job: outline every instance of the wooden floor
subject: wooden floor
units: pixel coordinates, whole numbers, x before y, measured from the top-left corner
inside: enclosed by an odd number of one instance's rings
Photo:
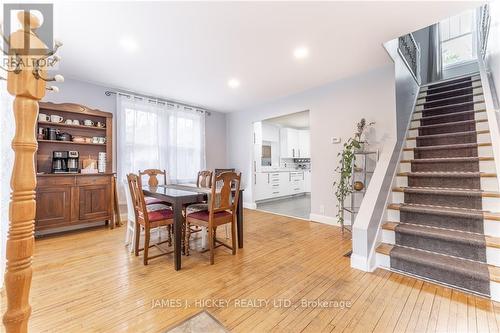
[[[497,332],[500,324],[500,304],[383,270],[367,273],[351,269],[349,259],[342,256],[350,247],[350,242],[342,237],[338,228],[255,211],[246,211],[245,248],[232,257],[224,247],[217,250],[214,267],[209,265],[206,254],[194,253],[183,261],[183,271],[173,271],[172,257],[160,257],[145,268],[139,258],[129,255],[123,245],[125,227],[113,230],[97,229],[37,240],[31,299],[33,311],[30,323],[30,332],[164,332],[166,328],[203,309],[197,301],[218,301],[220,306],[206,308],[230,330],[236,332],[265,332],[269,331],[304,332],[342,331],[415,332]],[[178,302],[183,307],[167,306],[167,300]],[[290,301],[292,306],[278,306],[280,300]],[[313,301],[329,301],[314,307]],[[5,300],[2,300],[2,313],[5,309]],[[186,300],[189,307],[183,308]]]

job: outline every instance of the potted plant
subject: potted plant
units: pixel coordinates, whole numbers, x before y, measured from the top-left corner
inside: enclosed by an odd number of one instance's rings
[[[344,208],[344,201],[348,195],[353,192],[353,188],[351,184],[351,180],[356,158],[355,153],[356,151],[363,150],[367,141],[363,134],[367,128],[375,124],[373,121],[367,124],[365,118],[362,118],[357,124],[357,130],[355,133],[353,138],[350,138],[344,143],[342,151],[338,153],[339,163],[335,170],[338,174],[338,180],[333,183],[333,186],[336,187],[335,191],[335,195],[337,199],[337,217],[340,224],[342,227],[344,224],[344,216],[343,212]]]

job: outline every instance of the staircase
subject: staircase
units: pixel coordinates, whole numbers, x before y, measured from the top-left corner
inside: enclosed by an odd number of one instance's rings
[[[394,179],[391,201],[386,210],[386,220],[382,227],[382,241],[376,249],[377,266],[478,294],[500,301],[500,196],[481,82],[478,74],[429,85],[421,88],[408,133],[398,175]]]

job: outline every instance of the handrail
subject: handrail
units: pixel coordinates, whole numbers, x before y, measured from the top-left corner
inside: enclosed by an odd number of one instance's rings
[[[420,48],[414,38],[412,33],[410,33],[405,35],[398,38],[398,52],[404,61],[406,65],[409,69],[412,75],[416,81],[420,86],[421,82],[421,70],[420,61],[421,53]]]
[[[488,38],[489,31],[491,18],[490,17],[489,6],[490,5],[486,4],[480,7],[478,27],[479,43],[479,48],[482,58],[484,59],[486,54]]]

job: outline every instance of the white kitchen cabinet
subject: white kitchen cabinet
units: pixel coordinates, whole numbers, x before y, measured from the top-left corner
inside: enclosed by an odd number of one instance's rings
[[[262,163],[262,122],[255,122],[253,125],[253,152],[252,171],[255,172],[259,172],[261,171]]]
[[[294,171],[289,173],[288,194],[288,195],[292,195],[302,193],[306,192],[305,191],[305,183],[304,172],[302,171]]]
[[[308,130],[298,130],[298,157],[301,158],[310,158],[310,131]]]
[[[264,122],[262,122],[262,141],[275,142],[279,142],[280,138],[280,128],[271,124]]]
[[[306,170],[305,172],[304,170],[304,189],[306,193],[310,193],[311,191],[311,172],[310,170]]]
[[[280,154],[281,158],[296,158],[300,156],[298,156],[299,144],[299,135],[298,130],[290,128],[282,128],[280,131]]]
[[[259,201],[257,200],[262,200],[267,199],[271,197],[271,186],[270,182],[269,173],[261,172],[256,172],[258,173],[254,173],[254,200]]]

